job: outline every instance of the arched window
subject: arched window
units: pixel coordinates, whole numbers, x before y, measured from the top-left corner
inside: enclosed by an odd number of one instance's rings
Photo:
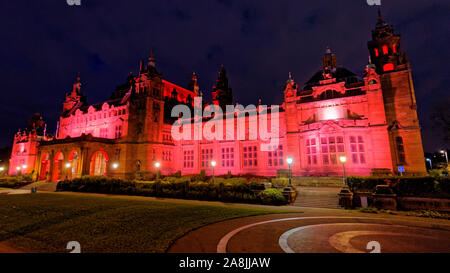
[[[397,53],[397,51],[396,44],[393,44],[392,47],[393,53]]]
[[[396,144],[398,156],[398,163],[401,164],[405,164],[406,162],[405,157],[405,153],[403,141],[402,137],[396,137]]]

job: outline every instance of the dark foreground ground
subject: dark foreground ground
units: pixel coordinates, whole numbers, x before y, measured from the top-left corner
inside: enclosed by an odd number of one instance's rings
[[[128,197],[111,197],[94,195],[38,193],[40,194],[31,194],[0,195],[0,251],[7,252],[19,251],[28,252],[68,252],[65,247],[69,241],[78,241],[83,252],[165,252],[172,242],[189,231],[204,225],[232,218],[271,213],[276,212],[270,209],[233,207],[194,204],[177,202],[166,202],[142,198]]]
[[[66,248],[68,241],[76,241],[80,243],[82,252],[191,252],[198,253],[231,252],[235,253],[250,252],[295,252],[299,253],[310,252],[320,253],[347,252],[369,252],[375,250],[382,252],[408,252],[412,253],[435,252],[450,252],[450,220],[416,217],[407,212],[394,212],[364,213],[354,210],[306,207],[306,205],[314,205],[316,198],[304,203],[305,207],[293,206],[274,207],[270,206],[187,200],[77,193],[39,193],[37,194],[0,194],[0,252],[70,252]]]

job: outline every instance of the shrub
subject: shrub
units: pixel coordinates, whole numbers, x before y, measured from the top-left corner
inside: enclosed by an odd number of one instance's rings
[[[110,178],[102,176],[85,176],[69,181],[62,181],[58,183],[57,190],[84,192],[137,195],[148,196],[160,196],[174,198],[183,198],[203,200],[220,200],[224,201],[254,203],[260,202],[264,204],[279,205],[286,204],[286,200],[280,191],[275,189],[263,190],[257,197],[251,188],[251,185],[258,184],[257,182],[247,183],[245,178],[233,178],[229,179],[221,178],[217,178],[217,183],[209,183],[202,181],[197,181],[191,182],[194,178],[190,176],[180,177],[166,177],[157,181],[129,181],[116,178]]]
[[[258,199],[262,204],[271,205],[282,205],[287,204],[287,201],[280,190],[271,188],[273,189],[267,189],[262,191],[257,195]]]
[[[441,197],[450,196],[450,181],[448,177],[433,177],[429,176],[425,177],[366,177],[350,176],[346,179],[350,188],[354,192],[362,191],[375,192],[378,185],[388,185],[394,192],[400,196],[412,196]]]
[[[377,185],[376,188],[375,193],[378,194],[393,194],[393,190],[387,185]]]
[[[201,181],[206,181],[206,172],[203,168],[200,172],[199,179]]]
[[[24,176],[19,175],[21,176],[8,176],[0,177],[0,187],[13,188],[17,188],[22,187],[32,182],[32,176],[30,175],[22,175]]]
[[[272,185],[277,188],[281,188],[288,187],[289,185],[289,179],[287,178],[272,178],[271,181]]]

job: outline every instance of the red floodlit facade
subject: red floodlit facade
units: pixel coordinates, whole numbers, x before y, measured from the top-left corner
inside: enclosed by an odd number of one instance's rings
[[[264,114],[269,121],[275,110],[279,109],[276,133],[277,143],[270,151],[260,149],[264,142],[257,132],[257,138],[253,140],[249,137],[261,123],[247,116],[241,117],[245,122],[245,138],[237,140],[239,119],[233,120],[234,133],[231,139],[217,140],[204,137],[188,140],[175,140],[171,132],[173,123],[182,120],[171,116],[172,107],[183,104],[194,112],[195,101],[203,101],[194,72],[188,87],[184,88],[165,80],[157,70],[153,52],[145,65],[141,60],[138,76],[129,75],[125,84],[118,86],[109,99],[101,104],[89,105],[81,89],[81,82],[79,76],[63,103],[63,109],[55,136],[48,136],[41,123],[15,135],[9,174],[33,173],[37,179],[55,181],[74,178],[83,175],[103,175],[130,178],[145,178],[158,171],[154,164],[159,161],[162,174],[169,174],[179,171],[183,174],[195,174],[204,169],[208,175],[212,173],[211,160],[216,161],[215,174],[237,174],[274,175],[288,167],[285,159],[289,156],[293,158],[292,170],[294,175],[309,176],[331,176],[342,175],[342,166],[338,158],[344,154],[348,159],[345,165],[347,174],[368,175],[377,172],[396,172],[399,166],[405,167],[406,174],[418,175],[426,172],[414,91],[409,61],[400,46],[400,36],[394,34],[393,27],[387,24],[380,16],[368,45],[371,58],[361,78],[338,65],[335,55],[328,48],[322,59],[322,69],[300,88],[290,74],[284,89],[284,101],[282,105],[268,107],[269,112]],[[224,107],[234,103],[225,69],[222,65],[215,85],[212,89],[213,105]],[[208,125],[208,118],[199,123],[204,130]],[[223,136],[230,133],[230,128],[224,125]],[[255,112],[266,106],[258,105]]]

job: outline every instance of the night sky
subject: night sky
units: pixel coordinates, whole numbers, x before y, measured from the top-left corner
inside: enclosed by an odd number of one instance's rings
[[[151,48],[154,48],[158,69],[167,80],[186,87],[193,71],[197,72],[201,91],[209,98],[220,65],[225,64],[235,100],[242,104],[257,104],[260,97],[263,104],[281,104],[283,86],[290,71],[301,87],[319,69],[326,46],[330,46],[337,57],[338,64],[361,76],[368,59],[367,43],[377,20],[377,7],[367,5],[365,0],[340,1],[322,0],[283,1],[191,0],[121,0],[81,0],[81,6],[68,6],[65,0],[20,0],[10,1],[2,0],[0,4],[0,65],[1,119],[0,146],[12,145],[13,136],[17,129],[26,127],[28,120],[34,112],[41,111],[51,132],[55,130],[57,119],[61,112],[65,93],[70,92],[77,72],[81,72],[82,90],[87,95],[89,104],[106,100],[117,85],[122,84],[130,71],[138,73],[139,60],[147,57]],[[449,99],[450,42],[449,27],[450,1],[416,0],[390,1],[382,0],[382,13],[385,20],[394,25],[396,32],[402,34],[402,44],[411,61],[425,150],[430,151],[446,146],[441,136],[432,126],[430,116],[435,104]]]

